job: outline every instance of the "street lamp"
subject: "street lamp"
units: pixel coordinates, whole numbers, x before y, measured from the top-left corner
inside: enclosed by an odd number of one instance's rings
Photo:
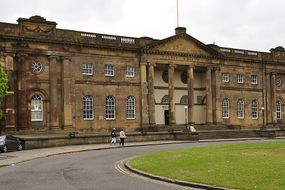
[[[188,106],[186,106],[184,107],[185,115],[185,126],[186,130],[188,129],[188,125],[187,122],[188,124],[187,120],[187,116]]]
[[[265,109],[262,105],[261,109],[262,113],[262,128],[264,129],[265,128],[264,123],[264,118],[265,120],[264,115],[264,111]]]

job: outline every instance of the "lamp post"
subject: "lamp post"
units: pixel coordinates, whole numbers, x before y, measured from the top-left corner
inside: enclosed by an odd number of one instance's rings
[[[188,129],[188,125],[187,122],[188,124],[187,119],[187,114],[188,106],[184,106],[185,116],[185,126],[186,130]]]
[[[265,120],[264,115],[264,109],[265,109],[262,105],[261,109],[262,113],[262,129],[264,129],[265,128],[264,123]]]

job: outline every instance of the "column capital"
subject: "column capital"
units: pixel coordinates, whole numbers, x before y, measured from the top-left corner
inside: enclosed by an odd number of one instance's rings
[[[172,67],[176,68],[176,64],[172,63],[168,63],[168,67]]]
[[[28,54],[24,53],[17,53],[16,56],[17,57],[19,61],[25,61],[28,56]]]
[[[149,63],[146,62],[140,62],[141,67],[143,65],[145,66]]]
[[[68,56],[60,56],[60,59],[63,61],[71,61],[72,59],[72,57]],[[53,59],[50,55],[49,58],[49,59]]]
[[[213,66],[213,71],[221,71],[221,68],[217,66]]]
[[[274,72],[270,72],[271,77],[272,76],[275,76],[277,74]]]
[[[54,60],[55,58],[57,61],[60,57],[56,55],[52,55],[48,56],[49,61],[50,60]]]
[[[147,62],[148,66],[151,66],[156,67],[156,64],[152,62]]]

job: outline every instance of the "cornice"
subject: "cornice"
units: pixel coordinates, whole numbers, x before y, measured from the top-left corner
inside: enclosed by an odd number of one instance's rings
[[[97,43],[99,44],[82,43],[78,42],[68,41],[57,39],[43,39],[26,37],[14,36],[6,36],[0,35],[0,40],[1,38],[3,39],[12,40],[22,42],[44,43],[47,44],[54,44],[74,46],[81,47],[93,48],[100,49],[107,49],[117,51],[130,51],[134,52],[139,53],[140,48],[138,47],[127,47],[117,46],[105,44]]]

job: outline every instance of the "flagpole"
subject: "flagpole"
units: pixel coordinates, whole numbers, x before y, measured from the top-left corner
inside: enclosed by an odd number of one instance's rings
[[[177,1],[177,27],[179,27],[179,7],[178,0]]]

